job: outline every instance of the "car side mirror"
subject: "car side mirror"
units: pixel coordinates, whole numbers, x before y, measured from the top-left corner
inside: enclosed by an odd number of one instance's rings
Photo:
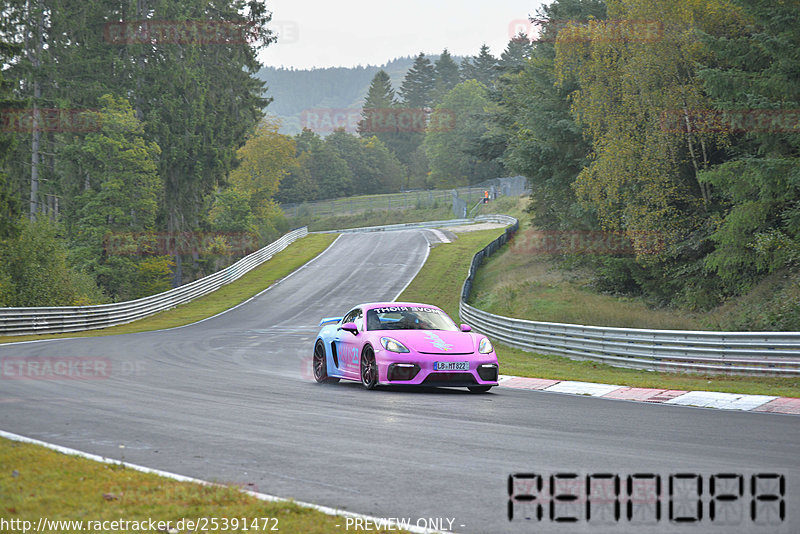
[[[461,331],[464,332],[471,332],[471,330],[472,330],[470,326],[466,324],[461,324],[460,327]]]
[[[354,335],[358,335],[358,329],[354,322],[348,322],[339,327],[339,330],[343,330],[348,331]]]

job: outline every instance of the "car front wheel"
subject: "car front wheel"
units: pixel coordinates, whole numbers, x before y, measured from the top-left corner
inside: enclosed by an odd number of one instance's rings
[[[370,391],[378,385],[378,368],[376,362],[374,353],[371,347],[368,346],[363,349],[361,359],[361,378],[363,386]]]

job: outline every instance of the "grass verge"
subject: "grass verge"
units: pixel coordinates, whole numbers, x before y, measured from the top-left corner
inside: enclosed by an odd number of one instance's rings
[[[428,208],[401,210],[366,211],[354,214],[346,214],[314,218],[301,223],[308,226],[309,231],[324,231],[351,228],[436,220],[445,220],[454,218],[451,207],[443,205],[435,208]]]
[[[621,386],[710,391],[800,397],[800,378],[725,376],[651,372],[623,369],[600,363],[573,360],[563,357],[526,352],[497,343],[495,347],[500,363],[501,373],[519,376],[564,380],[574,380],[623,385]],[[425,266],[401,296],[399,300],[424,302],[438,305],[453,317],[457,317],[460,292],[473,255],[500,234],[502,230],[489,230],[458,235],[459,239],[452,244],[440,245],[433,249]],[[478,275],[483,276],[481,267]]]
[[[549,255],[521,252],[513,239],[510,245],[504,247],[483,264],[476,277],[471,302],[476,307],[496,314],[523,319],[553,322],[620,327],[689,330],[713,329],[701,321],[697,314],[673,309],[655,309],[649,306],[641,299],[597,293],[591,289],[591,277],[587,270],[579,269],[566,270]]]
[[[330,210],[338,215],[330,215],[314,217],[310,216],[290,219],[293,226],[307,225],[310,231],[321,231],[370,226],[439,220],[447,220],[455,218],[452,209],[452,203],[448,197],[445,201],[438,201],[431,206],[418,206],[407,209],[386,210],[372,209],[351,213],[344,209],[338,212]],[[488,204],[479,204],[475,214],[487,213],[511,215],[522,219],[527,201],[527,197],[502,197]],[[470,209],[475,205],[474,197],[468,205]]]
[[[4,521],[19,520],[32,522],[30,531],[36,528],[41,517],[50,520],[83,521],[83,531],[108,532],[156,532],[148,526],[140,529],[130,528],[104,528],[90,527],[96,521],[170,521],[174,530],[181,519],[216,518],[218,529],[209,521],[207,531],[272,531],[316,534],[344,531],[345,518],[332,516],[288,502],[266,502],[241,492],[237,486],[211,486],[175,481],[155,475],[142,473],[118,464],[105,464],[56,452],[41,446],[0,439],[0,516]],[[65,526],[44,528],[38,532],[72,533],[82,531],[73,524],[71,528]],[[9,530],[23,531],[22,524],[17,522],[20,527]],[[182,532],[195,530],[184,526]],[[371,532],[387,532],[383,530],[367,530]]]
[[[108,328],[74,333],[15,336],[0,336],[0,343],[69,337],[86,337],[112,335],[157,330],[186,325],[217,314],[238,304],[258,293],[302,266],[326,249],[337,237],[333,234],[311,234],[293,243],[260,266],[246,274],[233,283],[227,284],[210,294],[166,311],[126,324]]]
[[[458,317],[461,289],[474,254],[505,231],[501,229],[492,229],[458,234],[458,239],[448,244],[439,245],[432,249],[427,261],[410,285],[405,289],[398,300],[402,301],[427,303],[437,305],[454,318]]]

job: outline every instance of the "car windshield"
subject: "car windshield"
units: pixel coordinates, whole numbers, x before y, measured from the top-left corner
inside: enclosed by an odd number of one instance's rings
[[[458,331],[459,329],[451,319],[443,312],[435,308],[421,307],[396,306],[367,310],[367,330],[435,330]]]

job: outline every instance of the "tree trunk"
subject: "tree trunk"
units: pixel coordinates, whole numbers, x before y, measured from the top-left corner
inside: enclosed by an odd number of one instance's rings
[[[30,201],[30,219],[35,221],[38,210],[39,170],[41,137],[39,103],[41,96],[41,86],[39,82],[39,73],[44,36],[44,28],[43,11],[39,8],[34,47],[33,53],[29,47],[28,52],[33,70],[33,104],[31,156],[31,178]],[[31,8],[29,3],[29,14]]]

